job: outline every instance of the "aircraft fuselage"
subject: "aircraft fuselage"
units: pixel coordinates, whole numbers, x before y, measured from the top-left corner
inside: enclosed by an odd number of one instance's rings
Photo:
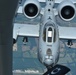
[[[50,6],[52,5],[47,4],[44,10],[44,15],[42,16],[42,20],[40,24],[39,39],[39,44],[38,57],[41,63],[43,63],[46,67],[50,67],[54,66],[57,62],[59,58],[59,36],[58,27],[56,26],[58,26],[55,20],[54,12],[52,7]]]

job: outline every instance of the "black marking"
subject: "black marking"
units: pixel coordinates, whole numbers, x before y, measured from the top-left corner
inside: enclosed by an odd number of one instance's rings
[[[49,68],[47,72],[42,75],[65,75],[66,74],[71,70],[65,66],[60,65],[56,65],[52,68],[50,70]]]
[[[52,20],[50,16],[48,19]]]

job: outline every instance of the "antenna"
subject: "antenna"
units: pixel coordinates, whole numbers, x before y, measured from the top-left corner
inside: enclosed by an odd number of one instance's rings
[[[53,7],[55,3],[55,0],[46,0],[46,5],[49,5]]]

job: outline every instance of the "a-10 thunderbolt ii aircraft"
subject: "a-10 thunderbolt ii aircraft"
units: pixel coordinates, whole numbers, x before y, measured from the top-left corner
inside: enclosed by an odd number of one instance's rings
[[[76,8],[74,4],[75,2],[76,4],[76,1],[74,0],[45,0],[47,1],[43,0],[38,0],[40,1],[34,0],[26,0],[22,8],[18,10],[17,12],[20,13],[24,13],[25,16],[30,19],[35,19],[39,14],[41,15],[39,24],[35,25],[25,24],[23,25],[19,24],[15,23],[14,25],[13,32],[13,39],[15,44],[15,40],[17,39],[17,36],[26,36],[39,37],[39,42],[38,57],[39,61],[46,66],[48,70],[55,66],[58,61],[59,57],[60,49],[59,44],[59,40],[60,38],[65,39],[76,39],[76,38],[75,34],[70,34],[70,31],[74,30],[72,31],[75,32],[76,30],[75,30],[71,28],[70,29],[69,33],[67,29],[67,33],[65,29],[67,28],[66,27],[62,29],[62,27],[59,27],[59,26],[56,21],[56,15],[58,15],[62,20],[67,21],[71,21],[75,16],[76,12]],[[52,71],[51,73],[53,74],[47,74],[50,75],[55,74],[60,75],[59,73],[57,74],[57,71],[61,70],[58,68],[54,70],[54,72]],[[39,2],[46,2],[46,6],[43,8],[42,9]],[[54,8],[55,3],[59,3],[58,7],[56,8]],[[20,10],[20,12],[18,11]],[[63,31],[64,29],[64,33]],[[22,27],[23,26],[23,29]],[[70,35],[67,35],[68,34]]]

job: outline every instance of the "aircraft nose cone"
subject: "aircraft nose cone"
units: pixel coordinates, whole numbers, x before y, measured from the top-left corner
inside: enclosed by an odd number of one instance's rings
[[[49,59],[47,55],[45,58],[44,64],[45,63],[47,65],[52,65],[53,63],[53,57],[49,57]]]
[[[46,59],[45,62],[46,65],[52,65],[53,64],[53,60],[49,59]]]

